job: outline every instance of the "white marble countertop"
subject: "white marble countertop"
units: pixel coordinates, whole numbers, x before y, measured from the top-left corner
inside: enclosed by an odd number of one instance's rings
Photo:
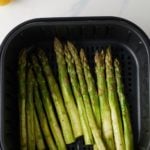
[[[150,0],[14,0],[13,2],[8,5],[0,7],[0,44],[4,38],[8,33],[10,31],[17,25],[27,20],[35,18],[49,17],[53,17],[82,16],[113,16],[122,17],[127,19],[135,23],[144,30],[150,38]]]

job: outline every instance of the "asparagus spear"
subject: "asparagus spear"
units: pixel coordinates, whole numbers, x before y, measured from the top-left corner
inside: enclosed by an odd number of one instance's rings
[[[49,125],[53,134],[56,144],[58,149],[61,150],[63,149],[64,150],[66,149],[66,146],[63,138],[62,133],[61,131],[55,115],[54,109],[52,105],[52,100],[51,102],[50,96],[48,90],[46,86],[46,82],[43,76],[42,71],[40,65],[39,65],[36,57],[34,55],[32,58],[32,62],[34,66],[34,68],[33,66],[37,79],[41,92],[43,102],[44,106],[47,116]]]
[[[35,105],[34,108],[34,119],[35,129],[34,127],[35,133],[35,138],[36,142],[37,150],[45,150],[46,149],[43,137],[39,122],[37,114],[35,109]]]
[[[115,142],[116,148],[116,150],[125,150],[124,138],[123,134],[122,123],[120,112],[118,100],[117,93],[115,78],[114,74],[114,70],[113,66],[111,53],[110,48],[107,48],[105,60],[106,64],[106,76],[108,91],[108,95],[109,103],[111,111],[112,124],[113,128]]]
[[[27,139],[26,122],[26,110],[25,112],[26,104],[26,83],[25,85],[26,81],[26,66],[27,62],[26,57],[26,53],[24,49],[22,49],[20,55],[18,65],[18,72],[19,88],[19,111],[20,117],[19,115],[20,123],[20,149],[23,150],[27,150]]]
[[[83,49],[82,48],[80,52],[82,67],[83,65],[84,74],[87,85],[90,98],[91,102],[91,103],[93,110],[94,115],[97,122],[98,127],[101,128],[101,119],[99,103],[98,95],[97,90],[95,84],[95,82],[92,75],[90,71],[90,68],[88,64],[87,59],[86,57]]]
[[[58,85],[53,75],[51,68],[49,64],[48,59],[45,54],[43,50],[40,49],[38,55],[39,58],[43,68],[44,72],[45,75],[47,80],[49,89],[50,89],[54,104],[55,104],[56,109],[61,126],[63,134],[66,144],[69,144],[74,142],[75,140],[71,126],[70,121],[67,114],[64,104],[63,99],[60,92]]]
[[[55,37],[54,44],[54,48],[56,55],[57,64],[58,68],[59,79],[60,85],[62,91],[62,95],[63,95],[66,107],[67,110],[70,118],[73,131],[75,138],[79,137],[83,134],[82,132],[81,121],[80,123],[79,113],[77,109],[71,88],[68,77],[68,75],[65,60],[64,56],[63,47],[60,41],[56,38]]]
[[[126,150],[132,150],[134,149],[133,140],[133,136],[131,123],[130,116],[127,104],[127,101],[124,93],[124,89],[121,75],[121,70],[119,61],[116,58],[114,61],[115,70],[115,74],[117,85],[117,91],[119,98],[119,100],[121,108],[122,118],[123,122],[124,134],[125,144]]]
[[[88,119],[87,117],[85,108],[82,96],[80,90],[80,86],[78,81],[76,72],[74,64],[74,62],[69,51],[68,50],[67,46],[65,44],[65,57],[68,68],[68,71],[70,78],[73,91],[73,92],[75,96],[76,101],[79,112],[81,124],[82,126],[83,132],[85,143],[86,144],[92,145],[93,143],[93,139],[91,130],[89,124]]]
[[[100,51],[102,52],[100,53],[97,51],[95,54],[95,61],[96,67],[95,67],[97,79],[98,95],[99,95],[100,107],[102,123],[102,132],[107,145],[107,148],[111,150],[114,150],[115,148],[114,140],[113,136],[113,132],[111,116],[110,108],[108,99],[108,95],[106,82],[105,77],[105,56],[104,51]]]
[[[97,146],[98,150],[106,150],[104,143],[101,136],[101,132],[100,129],[99,129],[95,119],[94,116],[91,105],[90,100],[88,93],[88,91],[85,79],[84,78],[84,74],[82,68],[81,62],[76,49],[74,45],[72,43],[68,42],[67,41],[68,48],[75,62],[75,63],[77,74],[79,81],[81,92],[85,106],[86,112],[88,119],[89,123],[94,139]]]
[[[36,82],[35,81],[34,88],[34,93],[35,101],[35,105],[37,112],[40,122],[41,128],[43,132],[44,137],[46,141],[48,148],[53,150],[57,150],[57,148],[53,139],[50,131],[49,128],[46,116],[42,105],[42,101],[41,101],[38,89],[38,86]]]
[[[27,78],[27,94],[26,109],[27,125],[27,134],[28,150],[35,150],[35,141],[34,126],[34,110],[33,106],[34,108],[33,99],[33,73],[31,67],[31,66],[28,67]]]
[[[95,143],[93,146],[93,150],[98,150],[97,145]]]

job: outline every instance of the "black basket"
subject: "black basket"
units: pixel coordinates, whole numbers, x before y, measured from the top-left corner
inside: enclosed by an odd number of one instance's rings
[[[52,43],[55,36],[64,41],[69,40],[73,41],[77,47],[84,47],[89,60],[93,60],[93,55],[95,50],[107,47],[107,46],[111,44],[113,56],[118,58],[121,62],[122,66],[125,87],[125,91],[130,108],[134,135],[135,149],[146,150],[150,150],[150,58],[149,53],[150,47],[149,40],[142,30],[132,23],[123,19],[112,17],[86,17],[84,18],[64,18],[42,19],[37,19],[26,22],[18,26],[10,32],[3,42],[1,47],[0,64],[0,141],[2,150],[15,150],[19,149],[18,144],[19,146],[18,119],[19,117],[17,91],[18,93],[17,82],[17,68],[18,54],[21,48],[35,46],[44,48],[47,52],[50,62],[55,70],[56,64],[54,60],[53,48]],[[78,140],[77,143],[73,144],[70,149],[84,149],[82,140]],[[93,61],[91,61],[89,65],[93,66]]]

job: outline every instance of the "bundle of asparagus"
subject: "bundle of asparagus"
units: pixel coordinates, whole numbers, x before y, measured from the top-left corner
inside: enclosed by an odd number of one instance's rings
[[[79,137],[83,136],[85,145],[93,145],[93,149],[98,150],[133,150],[133,137],[129,111],[124,91],[119,60],[115,59],[113,62],[110,46],[106,51],[106,53],[102,50],[101,52],[96,51],[94,59],[95,61],[95,69],[96,81],[93,76],[87,57],[83,49],[81,49],[79,54],[76,47],[68,41],[65,45],[56,38],[54,39],[54,49],[58,72],[58,76],[56,80],[47,56],[43,49],[37,49],[37,54],[28,55],[25,49],[21,51],[19,58],[18,72],[19,88],[19,101],[20,123],[20,150],[35,150],[33,149],[43,150],[47,149],[54,150],[56,149],[61,150],[66,150],[68,144],[74,143]],[[80,149],[79,145],[74,149]]]

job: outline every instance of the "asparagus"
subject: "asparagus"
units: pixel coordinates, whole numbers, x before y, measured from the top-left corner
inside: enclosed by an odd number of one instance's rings
[[[73,91],[73,92],[75,96],[76,101],[79,112],[81,124],[82,126],[83,132],[85,143],[86,144],[92,145],[93,143],[93,139],[91,130],[89,124],[88,119],[86,113],[85,107],[84,105],[82,96],[80,90],[80,86],[78,81],[76,72],[74,64],[74,62],[69,51],[68,50],[67,46],[65,44],[65,57],[68,68],[68,71],[70,78]]]
[[[105,60],[106,66],[106,78],[107,82],[108,94],[109,103],[111,111],[112,124],[113,128],[115,142],[116,148],[116,150],[124,150],[125,148],[123,132],[122,126],[122,122],[120,112],[118,100],[117,93],[115,78],[114,74],[114,70],[112,62],[112,58],[110,48],[107,48]]]
[[[79,81],[81,92],[85,106],[86,112],[88,119],[89,123],[94,139],[97,146],[98,150],[106,150],[101,134],[100,129],[99,129],[95,119],[94,116],[91,106],[90,99],[88,93],[87,84],[86,86],[86,81],[85,81],[83,72],[81,62],[78,55],[77,51],[75,47],[72,43],[68,42],[67,41],[68,48],[75,62],[75,63],[77,74]]]
[[[101,128],[101,119],[99,103],[98,95],[97,90],[95,84],[95,82],[92,75],[90,71],[90,68],[88,64],[87,59],[86,57],[83,49],[82,48],[80,52],[82,67],[83,65],[84,74],[87,85],[90,98],[92,107],[93,108],[93,112],[99,128]]]
[[[41,92],[43,102],[46,113],[48,120],[49,125],[53,134],[56,144],[58,149],[63,150],[61,149],[65,150],[66,148],[66,146],[63,138],[62,133],[61,131],[55,115],[54,109],[50,97],[46,84],[46,82],[43,76],[41,68],[36,57],[34,55],[32,58],[32,62],[34,66],[33,68],[35,72],[37,79]]]
[[[60,92],[58,85],[55,79],[50,66],[48,60],[48,59],[45,54],[43,50],[40,49],[38,55],[39,58],[43,68],[44,72],[45,75],[47,80],[49,89],[50,89],[54,104],[55,104],[56,109],[61,126],[63,134],[66,144],[69,144],[74,142],[75,140],[71,126],[70,121],[67,114],[64,104],[63,99]]]
[[[106,82],[105,77],[105,56],[104,51],[100,51],[102,52],[100,53],[97,51],[95,54],[95,61],[96,67],[95,67],[97,79],[97,83],[99,99],[100,103],[100,108],[102,123],[102,132],[107,145],[107,148],[111,150],[114,150],[115,148],[114,140],[113,136],[113,132],[111,116],[110,108],[108,99],[108,95]]]
[[[35,150],[35,139],[34,128],[34,124],[33,119],[34,121],[34,110],[33,106],[34,108],[33,99],[33,73],[31,67],[32,66],[28,66],[27,79],[27,94],[26,109],[27,126],[27,138],[28,146],[28,150]]]
[[[133,140],[133,136],[131,123],[130,116],[127,104],[127,101],[124,93],[124,89],[121,75],[121,70],[119,61],[116,58],[114,61],[115,70],[115,74],[117,86],[117,91],[119,98],[119,100],[121,108],[122,118],[123,122],[124,134],[125,144],[126,150],[132,150],[134,149]]]
[[[56,54],[56,58],[58,69],[59,78],[60,86],[62,91],[62,95],[63,95],[66,107],[68,113],[70,118],[73,131],[75,138],[79,137],[83,134],[82,132],[81,121],[80,123],[79,113],[77,109],[71,88],[69,81],[66,65],[64,56],[63,47],[60,41],[56,38],[55,37],[54,44],[54,49]]]
[[[45,140],[49,149],[56,150],[57,150],[56,144],[55,143],[53,139],[50,131],[49,128],[47,120],[42,104],[38,90],[38,86],[36,82],[35,81],[34,88],[34,93],[35,101],[35,105],[37,112],[40,122],[41,128],[42,129]]]
[[[97,145],[95,143],[93,146],[93,150],[98,150]]]
[[[26,81],[26,66],[27,62],[26,57],[26,53],[24,49],[22,49],[20,55],[18,65],[18,72],[19,88],[19,111],[20,117],[19,115],[20,123],[20,149],[23,150],[27,150],[27,139],[26,122],[26,110],[25,112],[26,104],[26,83],[25,85]]]
[[[35,133],[35,138],[36,142],[37,150],[45,150],[46,149],[43,137],[39,122],[37,114],[35,109],[35,105],[34,108],[34,119],[35,129],[34,127]]]

